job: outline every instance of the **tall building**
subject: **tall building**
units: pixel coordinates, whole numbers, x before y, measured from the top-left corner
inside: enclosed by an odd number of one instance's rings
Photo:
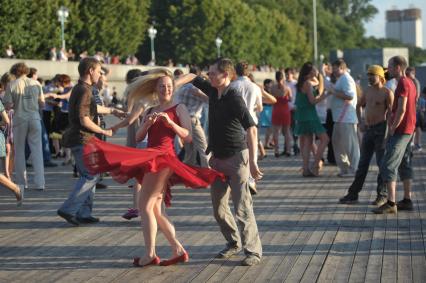
[[[423,47],[422,40],[422,27],[421,10],[417,8],[409,8],[411,9],[399,10],[390,10],[386,11],[386,38],[391,38],[399,40],[404,43],[421,48]]]

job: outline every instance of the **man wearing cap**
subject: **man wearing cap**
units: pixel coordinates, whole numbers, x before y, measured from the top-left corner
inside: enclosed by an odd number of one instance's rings
[[[376,162],[379,167],[385,151],[385,140],[387,129],[387,118],[391,112],[393,100],[393,92],[384,87],[385,80],[384,75],[384,71],[382,67],[377,65],[373,65],[368,68],[368,76],[369,86],[361,97],[356,107],[358,119],[358,121],[363,121],[361,118],[361,108],[364,109],[364,122],[360,126],[361,131],[364,132],[360,152],[360,159],[353,183],[349,188],[346,196],[342,197],[339,201],[340,203],[349,204],[357,203],[359,192],[361,191],[365,181],[373,154],[376,154]],[[387,202],[387,194],[386,187],[380,173],[377,175],[377,196],[373,204],[380,206]]]
[[[411,164],[412,156],[411,142],[412,140],[416,122],[416,88],[412,80],[406,77],[405,72],[408,64],[405,58],[401,56],[393,56],[388,63],[388,70],[390,75],[395,78],[398,82],[395,92],[395,101],[392,107],[391,119],[389,121],[389,137],[386,144],[385,152],[380,169],[380,173],[387,186],[388,195],[387,202],[372,211],[377,214],[390,213],[396,214],[398,210],[413,210],[413,204],[411,200],[411,181],[413,177],[413,172]],[[404,191],[404,198],[396,204],[396,183],[398,175],[403,183]]]

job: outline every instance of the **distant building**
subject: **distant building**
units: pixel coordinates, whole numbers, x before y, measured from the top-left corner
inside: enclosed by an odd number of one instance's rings
[[[337,50],[330,52],[330,61],[332,62],[339,58],[343,58],[347,64],[351,74],[355,78],[360,78],[363,86],[367,86],[367,70],[370,65],[380,65],[387,68],[389,58],[398,55],[405,57],[409,63],[409,52],[408,48],[402,47],[404,48],[382,48],[360,49],[351,49]]]
[[[386,38],[390,38],[399,40],[404,43],[421,48],[423,48],[422,39],[422,27],[421,10],[417,8],[409,8],[411,9],[399,10],[390,10],[386,11]]]

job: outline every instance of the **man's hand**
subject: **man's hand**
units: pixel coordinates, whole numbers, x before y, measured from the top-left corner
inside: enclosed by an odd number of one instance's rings
[[[127,114],[128,113],[124,112],[121,110],[113,108],[111,108],[111,114],[121,119],[126,118]]]
[[[251,176],[256,180],[260,180],[263,176],[263,174],[258,167],[257,163],[254,161],[250,161],[250,164],[249,164]]]
[[[112,129],[107,129],[102,131],[104,132],[102,134],[108,137],[112,137],[113,136],[113,132]]]

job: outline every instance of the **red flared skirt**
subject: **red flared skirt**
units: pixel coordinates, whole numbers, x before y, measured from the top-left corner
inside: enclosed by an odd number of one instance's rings
[[[113,179],[120,183],[124,183],[132,178],[136,178],[141,184],[145,174],[158,172],[165,168],[169,168],[174,172],[169,181],[169,186],[180,184],[193,188],[206,188],[218,178],[225,179],[224,174],[209,168],[205,168],[190,166],[183,163],[178,159],[174,153],[155,148],[137,149],[113,144],[102,141],[94,137],[83,147],[83,158],[85,165],[90,173],[94,175],[105,172],[109,172]],[[170,205],[170,192],[168,188],[166,194],[165,201],[166,205]]]

